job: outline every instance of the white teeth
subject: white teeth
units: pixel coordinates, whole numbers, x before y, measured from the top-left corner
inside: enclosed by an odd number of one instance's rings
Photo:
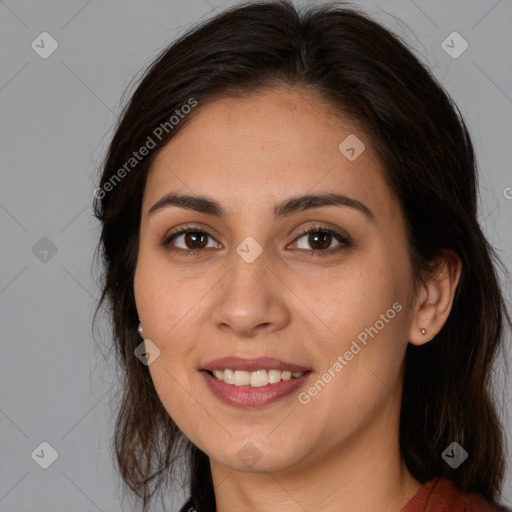
[[[235,371],[234,374],[234,385],[239,386],[246,386],[250,384],[250,377],[249,372],[243,371]]]
[[[282,381],[286,381],[303,376],[303,372],[299,372],[283,371],[275,369],[268,370],[264,369],[253,371],[252,372],[226,369],[227,370],[214,370],[214,376],[219,380],[221,380],[228,384],[239,386],[246,386],[259,387],[278,383]]]
[[[225,380],[223,381],[229,384],[235,384],[234,377],[234,373],[236,373],[232,370],[219,370],[219,371],[221,375],[219,378],[216,374],[216,377],[220,380]]]
[[[269,381],[268,379],[267,370],[262,370],[254,371],[250,373],[250,385],[254,387],[259,387],[263,386],[268,385]]]
[[[269,370],[268,373],[268,380],[269,384],[272,384],[277,383],[281,381],[281,373],[283,373],[279,370]]]

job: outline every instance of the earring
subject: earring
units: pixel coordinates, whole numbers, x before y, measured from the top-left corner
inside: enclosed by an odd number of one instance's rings
[[[424,328],[420,328],[422,329],[420,331],[422,335],[425,335],[427,332],[428,331]]]
[[[137,329],[140,336],[143,337],[143,332],[142,325],[139,321],[138,327]]]

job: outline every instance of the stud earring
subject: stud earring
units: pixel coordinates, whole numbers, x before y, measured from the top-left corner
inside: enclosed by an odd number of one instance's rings
[[[428,331],[424,328],[420,328],[422,329],[420,331],[422,335],[425,335],[427,332]]]
[[[137,329],[140,336],[143,337],[143,330],[142,325],[139,321],[138,327]]]

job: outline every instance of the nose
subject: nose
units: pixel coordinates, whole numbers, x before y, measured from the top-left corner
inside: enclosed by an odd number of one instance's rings
[[[213,310],[212,319],[216,327],[225,332],[231,332],[239,338],[252,338],[265,333],[270,333],[286,327],[290,320],[290,311],[287,305],[286,287],[276,274],[268,265],[268,261],[264,252],[256,259],[249,264],[236,254],[233,267],[219,287],[217,301]]]

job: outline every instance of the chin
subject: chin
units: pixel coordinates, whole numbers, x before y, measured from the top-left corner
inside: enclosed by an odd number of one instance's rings
[[[256,436],[251,439],[232,441],[225,449],[217,444],[210,450],[202,450],[212,459],[233,471],[249,473],[259,473],[261,474],[279,472],[288,470],[300,462],[304,457],[303,453],[297,453],[297,442],[292,443],[287,447],[278,439],[275,443],[271,443],[263,437],[260,442]]]
[[[235,471],[245,473],[261,474],[276,473],[288,470],[297,462],[293,454],[285,455],[287,454],[279,454],[278,458],[273,455],[268,455],[261,454],[259,459],[257,455],[251,460],[247,454],[240,460],[237,452],[228,457],[224,456],[220,459],[215,459],[220,463],[229,469]]]

